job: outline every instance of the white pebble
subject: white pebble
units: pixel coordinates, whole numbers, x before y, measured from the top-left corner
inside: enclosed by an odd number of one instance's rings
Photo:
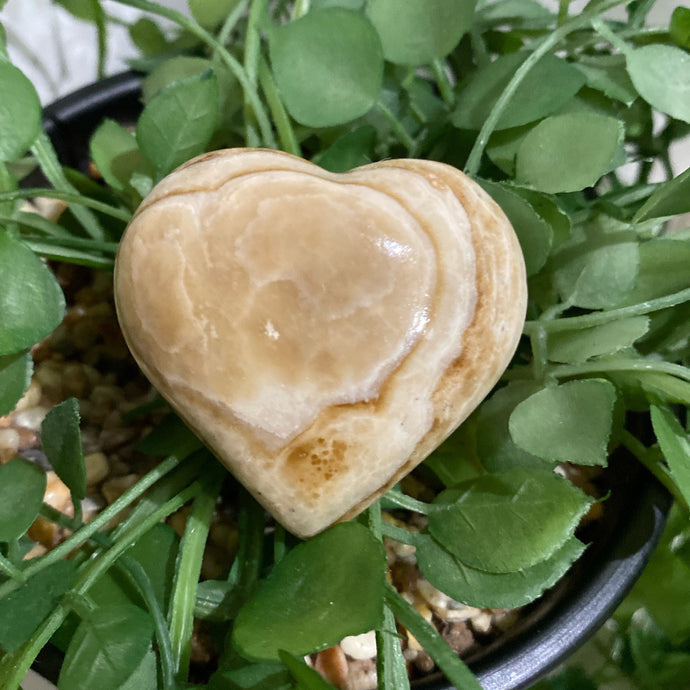
[[[0,449],[7,450],[15,454],[18,451],[20,439],[19,434],[14,428],[0,428]]]
[[[36,431],[40,430],[41,425],[48,412],[47,408],[40,406],[36,406],[29,409],[24,410],[13,416],[13,421],[16,426],[24,427]]]
[[[109,472],[109,466],[107,458],[103,452],[95,452],[87,455],[84,457],[85,463],[87,485],[91,486],[101,481],[107,477]]]
[[[343,639],[340,644],[343,651],[352,658],[358,660],[370,659],[376,655],[376,641],[375,632],[373,630],[359,635],[349,636]]]

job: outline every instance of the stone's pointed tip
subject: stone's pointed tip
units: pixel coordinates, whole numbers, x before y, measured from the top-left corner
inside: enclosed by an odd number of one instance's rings
[[[274,151],[242,149],[214,152],[189,162],[160,182],[143,203],[124,236],[118,257],[115,286],[119,319],[131,350],[150,380],[238,478],[289,530],[306,537],[360,511],[428,455],[481,402],[507,365],[521,333],[526,299],[524,264],[514,233],[500,209],[469,179],[450,166],[423,161],[386,161],[336,176],[296,157]]]

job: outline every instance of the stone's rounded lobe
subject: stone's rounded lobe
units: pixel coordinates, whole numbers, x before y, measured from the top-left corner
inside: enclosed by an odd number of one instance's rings
[[[493,386],[512,356],[524,321],[526,292],[523,258],[511,227],[500,210],[479,187],[449,165],[419,161],[388,161],[334,175],[302,160],[276,151],[235,149],[208,154],[188,162],[159,183],[139,208],[122,241],[116,267],[115,288],[119,319],[130,348],[151,381],[230,469],[287,529],[306,537],[341,519],[356,514],[418,463],[465,418]]]

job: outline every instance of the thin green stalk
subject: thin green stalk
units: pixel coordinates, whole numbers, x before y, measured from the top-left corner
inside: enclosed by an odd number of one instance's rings
[[[0,572],[4,573],[8,577],[20,584],[26,581],[26,577],[24,572],[7,558],[0,553]]]
[[[78,194],[77,190],[67,179],[61,166],[56,153],[47,135],[43,131],[35,141],[31,150],[45,176],[55,189],[61,192],[72,194]],[[71,210],[87,232],[92,238],[102,240],[105,234],[96,217],[88,210],[79,205],[71,205]]]
[[[131,213],[96,200],[82,195],[76,192],[45,188],[22,188],[8,192],[0,192],[0,202],[7,201],[13,201],[19,199],[28,199],[36,197],[43,197],[59,199],[69,204],[83,206],[128,223],[131,219]],[[93,239],[104,239],[102,237]]]
[[[377,674],[379,690],[409,690],[409,680],[400,642],[396,632],[395,619],[392,612],[388,606],[384,604],[384,617],[382,626],[376,629],[375,633],[377,652]],[[384,523],[382,519],[380,500],[374,503],[368,510],[366,516],[369,528],[375,538],[382,542]],[[387,565],[385,558],[382,558],[381,568],[385,572]]]
[[[394,489],[391,489],[384,494],[384,498],[388,501],[399,507],[414,511],[425,515],[428,514],[429,504],[418,500],[406,495],[399,491]]]
[[[33,240],[29,238],[22,238],[25,244],[31,248],[35,253],[45,258],[88,267],[112,271],[114,266],[114,257],[101,257],[92,255],[82,251],[65,248],[60,246],[40,241]]]
[[[276,143],[269,119],[258,95],[256,88],[252,86],[244,69],[237,59],[219,41],[192,18],[172,9],[147,0],[112,0],[120,4],[137,8],[168,19],[182,27],[205,43],[214,51],[227,66],[237,79],[254,110],[261,133],[264,145],[270,148],[277,148]]]
[[[547,362],[547,334],[543,327],[537,329],[530,337],[530,343],[532,348],[533,358],[534,377],[538,382],[543,380]]]
[[[470,29],[470,38],[473,56],[475,62],[478,68],[486,67],[491,61],[491,59],[484,37],[478,28],[475,26]]]
[[[588,328],[632,316],[642,315],[668,308],[690,301],[690,287],[673,294],[632,305],[611,310],[594,312],[580,316],[563,318],[546,321],[526,321],[523,330],[526,335],[532,335],[539,328],[543,328],[549,333]]]
[[[610,28],[600,17],[596,17],[591,22],[592,27],[596,32],[624,55],[626,55],[632,51],[632,47],[627,44],[620,36],[610,29]]]
[[[95,517],[92,521],[85,525],[44,556],[29,562],[27,567],[23,569],[24,576],[28,578],[52,564],[60,560],[72,551],[80,546],[105,526],[118,514],[143,494],[152,485],[178,465],[180,461],[174,456],[170,456],[140,480],[113,503]],[[0,600],[18,586],[13,582],[7,582],[0,586]]]
[[[28,241],[39,241],[47,246],[54,245],[68,248],[83,249],[115,255],[119,247],[118,243],[109,242],[80,238],[69,235],[66,237],[60,237],[50,236],[46,237],[28,236],[25,235],[21,238]],[[6,219],[0,215],[0,223]],[[18,223],[23,221],[17,219]]]
[[[387,605],[401,624],[415,637],[440,668],[455,688],[463,690],[482,690],[478,681],[466,665],[448,645],[435,628],[422,617],[413,606],[402,597],[392,585],[386,582],[384,598]]]
[[[110,549],[83,566],[82,571],[72,591],[79,595],[86,595],[91,586],[111,568],[120,557],[161,520],[176,511],[197,495],[200,488],[196,482],[162,506],[141,523],[121,536]],[[24,645],[14,652],[6,655],[0,660],[0,687],[4,690],[18,690],[20,684],[41,649],[46,645],[65,619],[70,610],[68,602],[69,593]]]
[[[623,429],[621,433],[621,443],[669,492],[677,503],[684,508],[686,512],[690,512],[690,508],[684,496],[665,467],[655,458],[651,456],[650,451],[639,439],[626,429]]]
[[[415,141],[407,131],[402,123],[388,107],[382,102],[379,100],[375,106],[379,111],[389,122],[393,130],[407,150],[410,156],[413,157],[416,152],[417,145]]]
[[[422,536],[418,533],[410,531],[404,528],[399,527],[383,520],[381,528],[382,535],[386,537],[405,544],[416,546],[420,543]]]
[[[296,137],[290,118],[281,99],[274,81],[272,73],[266,60],[262,58],[259,64],[259,82],[272,115],[278,134],[282,150],[297,156],[301,156],[301,149]]]
[[[97,34],[98,49],[97,68],[97,78],[100,80],[106,77],[106,65],[108,53],[108,35],[106,23],[106,16],[99,2],[96,14],[95,23]]]
[[[282,525],[276,523],[273,536],[273,555],[274,563],[278,563],[286,555],[286,532]]]
[[[558,26],[562,26],[568,20],[569,12],[569,8],[571,0],[559,0],[558,15]]]
[[[532,68],[561,41],[571,33],[586,25],[595,17],[601,13],[616,6],[629,4],[633,0],[606,0],[602,2],[588,5],[580,15],[573,17],[543,38],[534,50],[515,72],[514,76],[498,98],[482,127],[470,153],[464,170],[468,175],[473,176],[478,172],[484,150],[502,115],[508,106],[516,91]]]
[[[224,46],[226,45],[232,32],[241,18],[245,13],[249,5],[249,0],[241,0],[227,17],[222,26],[218,34],[218,42]]]
[[[25,226],[42,233],[46,236],[64,239],[73,237],[70,232],[54,222],[42,216],[38,213],[21,211],[17,211],[11,216],[4,215],[0,216],[0,223],[17,223]]]
[[[218,462],[208,466],[206,472],[200,480],[201,491],[194,501],[188,518],[178,554],[175,581],[169,607],[169,629],[177,680],[183,683],[187,681],[191,652],[191,643],[197,587],[201,571],[203,556],[212,517],[223,482],[227,474],[224,468]]]
[[[549,369],[548,374],[553,377],[560,378],[618,371],[642,371],[668,374],[690,382],[690,368],[669,362],[643,359],[618,359],[616,360],[603,360],[577,364],[556,366]]]
[[[449,108],[453,108],[455,104],[455,92],[447,71],[445,61],[437,59],[432,62],[432,66],[439,91],[444,101]]]

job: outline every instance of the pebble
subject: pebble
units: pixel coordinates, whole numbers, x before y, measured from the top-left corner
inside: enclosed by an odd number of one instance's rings
[[[14,415],[13,421],[16,426],[24,427],[36,431],[40,430],[41,425],[48,411],[48,409],[42,406],[36,406],[25,410],[24,410]]]
[[[20,436],[18,430],[11,428],[2,428],[0,431],[0,450],[9,451],[14,454],[18,451],[20,444]]]
[[[375,631],[371,631],[358,635],[345,637],[341,642],[340,645],[345,654],[354,659],[361,660],[372,658],[376,656],[376,642]]]
[[[355,660],[349,664],[348,674],[345,686],[345,690],[376,690],[378,683],[377,679],[376,666],[374,660]]]
[[[108,476],[109,470],[109,465],[107,457],[103,452],[94,452],[84,456],[85,463],[87,486],[92,486],[102,481]]]
[[[343,689],[347,679],[348,671],[348,664],[344,653],[339,646],[335,646],[322,651],[318,653],[315,662],[314,667],[326,680],[340,689]]]
[[[14,409],[15,413],[18,412],[35,407],[39,404],[42,396],[42,391],[41,386],[37,379],[34,376],[25,394],[17,403]]]

